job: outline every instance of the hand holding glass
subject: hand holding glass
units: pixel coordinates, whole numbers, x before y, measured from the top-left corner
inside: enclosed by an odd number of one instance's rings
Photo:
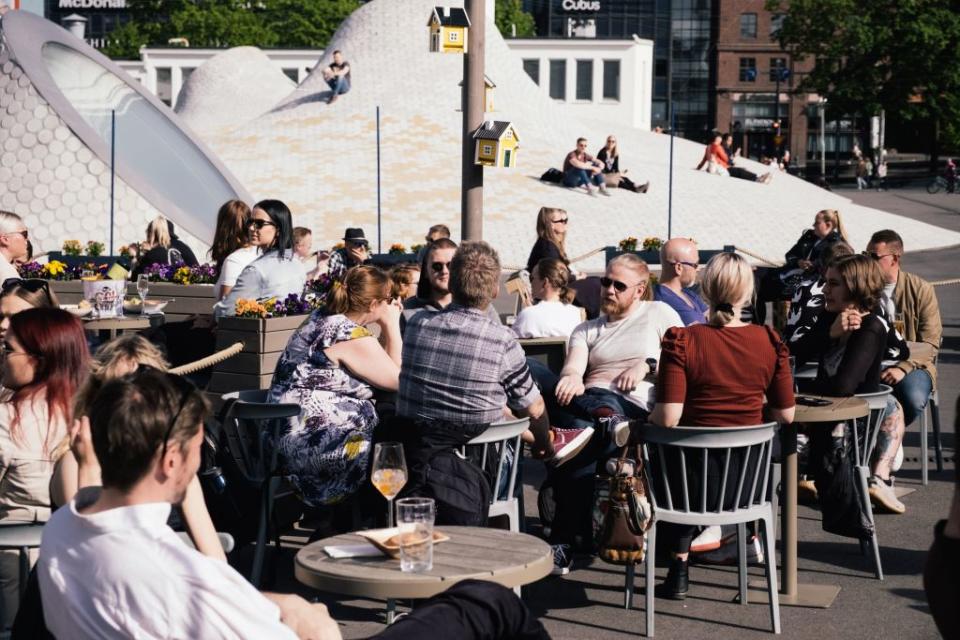
[[[407,471],[402,443],[384,442],[375,445],[371,479],[372,483],[386,499],[388,503],[387,524],[388,528],[393,526],[393,516],[392,501],[407,482]]]

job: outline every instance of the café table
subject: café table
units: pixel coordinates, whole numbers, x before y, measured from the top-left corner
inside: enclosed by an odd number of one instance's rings
[[[323,548],[329,546],[365,544],[366,539],[355,533],[343,534],[314,542],[301,549],[295,557],[295,576],[301,583],[316,589],[340,594],[387,600],[387,624],[393,623],[396,599],[423,599],[441,593],[457,582],[468,579],[488,580],[512,588],[534,582],[550,574],[553,567],[553,555],[550,546],[543,541],[530,535],[498,529],[472,527],[440,526],[435,529],[449,536],[450,540],[433,545],[433,569],[422,573],[401,572],[399,560],[384,555],[373,557],[331,558]]]
[[[108,332],[111,340],[119,334],[128,331],[139,331],[164,325],[164,313],[154,313],[152,314],[137,314],[103,318],[97,318],[90,316],[83,318],[83,329],[89,331]]]
[[[781,512],[782,550],[782,582],[779,597],[780,605],[822,608],[829,608],[841,589],[838,585],[798,583],[797,567],[798,517],[797,497],[798,468],[797,453],[797,423],[837,423],[868,416],[869,410],[867,402],[859,397],[833,397],[801,394],[805,397],[819,399],[830,403],[823,406],[810,406],[797,403],[795,411],[794,423],[780,426],[782,457],[782,476],[783,498]]]

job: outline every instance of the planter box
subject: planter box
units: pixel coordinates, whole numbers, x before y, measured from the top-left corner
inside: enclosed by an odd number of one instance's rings
[[[622,251],[617,247],[609,246],[605,248],[606,258],[607,264],[614,258],[625,253],[632,253],[645,261],[649,265],[660,265],[660,255],[659,250],[641,250],[629,252]],[[720,250],[709,250],[703,249],[699,250],[700,263],[704,264],[716,254],[724,252],[734,252],[735,248],[731,245],[726,245]]]
[[[95,257],[85,255],[73,256],[54,251],[47,254],[50,261],[56,260],[64,263],[69,267],[73,268],[88,263],[92,263],[98,266],[103,265],[109,267],[118,262],[126,268],[129,268],[130,260],[127,256],[106,256],[104,255]]]
[[[269,388],[276,365],[292,334],[310,316],[300,315],[268,319],[224,317],[219,320],[216,331],[216,349],[221,350],[237,342],[243,342],[244,346],[242,353],[215,366],[207,390],[211,392],[222,393],[239,390]]]
[[[214,285],[210,284],[188,285],[182,285],[171,283],[151,283],[148,298],[152,297],[173,299],[164,310],[166,321],[171,322],[185,319],[193,315],[212,315],[213,307],[215,302]],[[77,304],[82,298],[82,281],[74,280],[70,281],[49,281],[51,288],[56,294],[61,304]],[[127,286],[127,296],[137,297],[136,284],[129,282]]]
[[[371,261],[374,265],[382,267],[390,267],[397,264],[404,263],[410,263],[417,264],[417,253],[406,253],[404,254],[373,254],[371,257]]]

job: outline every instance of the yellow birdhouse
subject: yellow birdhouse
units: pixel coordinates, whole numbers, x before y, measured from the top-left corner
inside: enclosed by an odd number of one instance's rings
[[[468,33],[470,25],[470,21],[464,9],[460,8],[434,7],[427,25],[430,29],[430,51],[448,53],[468,53]]]
[[[486,75],[484,75],[484,109],[485,113],[492,113],[494,110],[494,90],[496,86],[494,82]],[[458,86],[463,87],[463,82],[460,82]]]
[[[472,134],[476,144],[475,155],[475,164],[499,167],[512,168],[516,166],[516,160],[519,147],[519,141],[514,127],[511,122],[499,121],[486,121]]]

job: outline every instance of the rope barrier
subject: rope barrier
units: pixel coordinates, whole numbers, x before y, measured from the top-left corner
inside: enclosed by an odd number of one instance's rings
[[[771,266],[778,267],[784,263],[771,260],[765,257],[738,246],[733,246],[736,251],[753,258],[761,261]]]
[[[169,373],[176,375],[183,375],[195,372],[219,363],[233,356],[238,354],[244,349],[244,342],[237,342],[232,345],[205,358],[170,369]]]
[[[585,260],[597,254],[605,251],[606,247],[600,247],[598,248],[576,257],[569,260],[570,265],[571,264]],[[526,266],[502,265],[501,270],[507,272],[514,272],[526,269]]]
[[[953,285],[960,284],[960,278],[952,278],[954,279],[949,279],[929,282],[929,284],[936,287],[937,286]]]

